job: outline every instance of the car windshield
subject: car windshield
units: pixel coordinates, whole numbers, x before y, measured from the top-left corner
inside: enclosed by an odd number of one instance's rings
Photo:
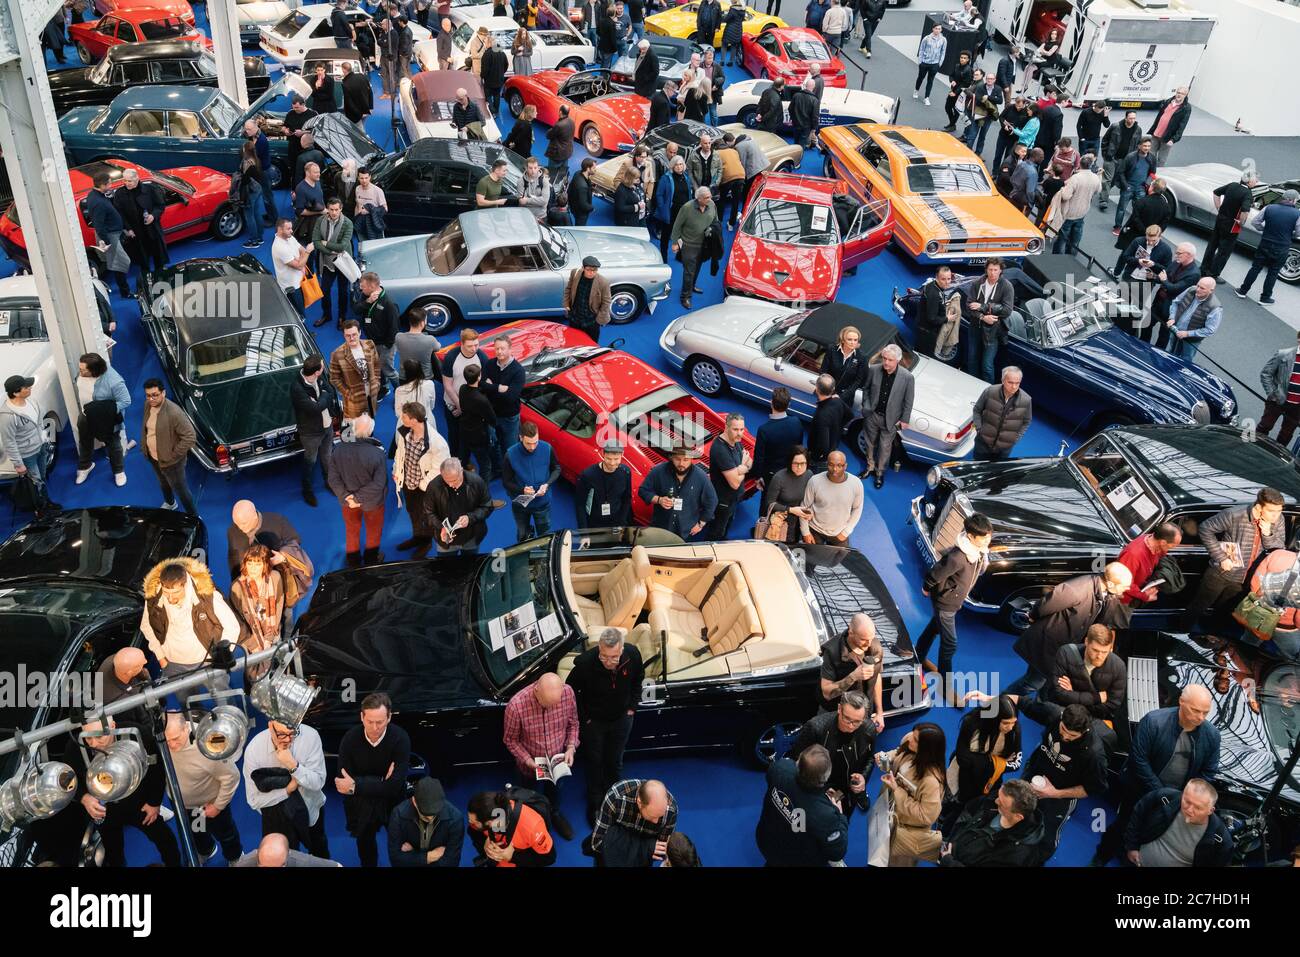
[[[531,382],[544,381],[585,361],[603,350],[601,346],[578,346],[560,349],[546,348],[530,357],[519,360],[524,369],[527,381]]]
[[[973,192],[988,193],[991,187],[984,170],[977,164],[953,163],[955,164],[925,164],[911,165],[907,166],[908,186],[912,193],[924,195],[929,194],[955,192]]]
[[[1104,304],[1096,301],[1082,303],[1038,320],[1041,340],[1045,346],[1052,347],[1079,342],[1112,328],[1112,321],[1107,317]],[[1026,303],[1027,310],[1032,313],[1032,303]]]
[[[563,234],[545,224],[540,224],[542,244],[552,268],[561,268],[568,259],[569,251],[569,242]]]
[[[159,172],[151,172],[151,181],[162,184],[184,195],[189,196],[195,194],[195,188],[182,180],[167,173]]]
[[[0,343],[39,340],[47,339],[47,335],[39,305],[35,303],[24,307],[14,308],[0,302]]]
[[[470,625],[484,668],[496,688],[505,687],[540,657],[565,633],[556,609],[552,583],[550,553],[553,537],[547,536],[526,541],[495,553],[491,559],[484,561],[473,584],[470,599]]]
[[[273,27],[273,32],[284,37],[294,37],[300,29],[310,23],[311,19],[305,14],[298,12],[286,16]]]
[[[833,246],[839,243],[838,227],[829,207],[774,199],[758,198],[741,228],[744,233],[768,242],[810,246]]]
[[[232,136],[237,132],[234,127],[243,120],[243,112],[231,101],[219,93],[201,112],[205,117],[212,129],[223,135]]]
[[[789,60],[806,61],[829,61],[831,57],[829,52],[825,45],[819,41],[808,39],[786,41],[785,48]]]
[[[468,250],[459,221],[453,220],[440,232],[429,237],[426,243],[426,256],[429,268],[434,274],[444,276],[452,274],[466,259]]]
[[[188,350],[186,358],[186,379],[197,385],[214,385],[274,371],[301,366],[306,355],[298,330],[291,326],[277,326],[268,328],[242,331],[194,345]]]
[[[674,384],[661,388],[628,403],[619,406],[610,412],[610,420],[620,432],[637,436],[641,443],[666,455],[676,446],[700,447],[715,435],[699,417],[699,407],[684,390]]]
[[[1294,664],[1284,664],[1272,671],[1264,681],[1258,695],[1267,736],[1279,764],[1285,764],[1300,735],[1300,667]],[[1300,789],[1300,772],[1293,772],[1289,785],[1292,789]]]
[[[775,320],[769,329],[763,333],[760,343],[760,349],[763,354],[769,356],[776,354],[781,347],[798,334],[798,330],[802,322],[810,312],[804,311]]]
[[[165,40],[184,36],[189,33],[190,28],[180,18],[168,18],[160,20],[141,23],[139,27],[146,41]]]
[[[1137,472],[1108,436],[1103,434],[1075,452],[1069,457],[1086,483],[1094,492],[1097,501],[1116,523],[1131,539],[1145,531],[1160,514],[1161,508],[1157,494],[1142,475]]]

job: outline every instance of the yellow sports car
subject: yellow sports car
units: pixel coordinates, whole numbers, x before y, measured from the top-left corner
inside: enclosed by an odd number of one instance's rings
[[[695,36],[699,2],[690,2],[646,17],[644,21],[646,32],[689,40]],[[745,11],[744,34],[756,36],[770,29],[788,27],[787,23],[778,17],[762,14],[747,5]],[[721,49],[723,29],[720,25],[712,42],[716,48]],[[730,8],[724,3],[723,15]]]

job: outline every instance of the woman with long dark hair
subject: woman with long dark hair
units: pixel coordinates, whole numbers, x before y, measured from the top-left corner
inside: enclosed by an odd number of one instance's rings
[[[947,832],[967,803],[975,799],[997,791],[1005,772],[1019,770],[1022,758],[1021,737],[1017,705],[1011,697],[1002,694],[994,703],[991,699],[968,711],[962,718],[958,728],[956,744],[946,772],[947,785],[951,798],[944,808],[940,821],[941,831]]]
[[[918,860],[937,861],[942,841],[940,833],[933,828],[941,813],[946,789],[945,770],[946,741],[943,729],[931,722],[921,722],[904,736],[897,749],[877,756],[877,763],[885,773],[881,779],[882,787],[893,796],[895,821],[890,844],[889,867],[913,867]]]
[[[260,182],[263,172],[256,153],[255,143],[251,140],[246,140],[242,146],[239,171],[240,177],[238,186],[244,224],[245,240],[242,245],[246,250],[263,246],[262,227],[259,214],[264,203]]]
[[[773,513],[785,512],[786,530],[785,543],[791,545],[797,544],[801,538],[799,518],[801,517],[803,497],[810,478],[808,449],[802,446],[794,446],[787,465],[774,473],[770,481],[765,484],[760,515],[770,519]]]

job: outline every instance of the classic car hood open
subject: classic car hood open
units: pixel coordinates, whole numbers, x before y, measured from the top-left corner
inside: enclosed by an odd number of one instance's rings
[[[569,227],[558,230],[571,240],[571,254],[568,260],[569,266],[576,266],[586,255],[598,256],[603,268],[654,265],[662,265],[663,261],[656,246],[650,242],[648,230],[616,227]]]
[[[960,429],[972,418],[974,404],[987,386],[984,382],[943,363],[918,355],[918,365],[912,370],[916,378],[918,396],[924,394],[924,403],[915,401],[911,427],[923,433],[938,421],[953,429]],[[922,419],[932,419],[929,424]]]
[[[483,559],[476,557],[446,557],[435,561],[405,562],[369,568],[333,572],[323,576],[306,612],[294,631],[303,653],[304,673],[325,689],[313,711],[331,713],[337,723],[355,723],[355,703],[342,703],[338,683],[344,677],[354,679],[358,695],[381,690],[392,696],[396,712],[420,713],[449,707],[473,705],[490,694],[476,679],[467,652],[461,602]]]
[[[299,373],[296,367],[261,374],[220,384],[194,389],[190,399],[194,408],[194,417],[209,427],[217,441],[232,444],[277,430],[293,426],[295,421],[289,396],[290,384]]]
[[[428,271],[424,250],[428,236],[410,237],[388,237],[383,239],[364,241],[359,244],[359,253],[365,268],[374,271],[390,280],[410,278],[425,275]]]
[[[1044,539],[1055,542],[1114,544],[1110,523],[1069,463],[1065,459],[1043,458],[994,463],[959,463],[947,466],[947,470],[964,484],[961,491],[970,501],[972,509],[986,515],[993,523],[994,545],[1012,545]]]
[[[243,121],[255,117],[273,100],[280,96],[292,94],[296,94],[309,101],[312,90],[311,86],[299,75],[295,73],[285,73],[280,80],[269,86],[267,90],[250,105],[241,118],[233,127],[236,132],[242,129]]]
[[[377,155],[383,156],[385,151],[352,123],[341,113],[325,113],[312,118],[305,124],[304,129],[311,131],[322,151],[339,164],[350,159],[356,162],[358,166],[365,166],[368,159]]]

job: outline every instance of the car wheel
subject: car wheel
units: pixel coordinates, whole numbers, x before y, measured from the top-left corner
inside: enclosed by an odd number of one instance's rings
[[[57,415],[52,412],[45,415],[42,424],[42,436],[45,443],[51,450],[47,471],[52,471],[57,461],[58,453],[58,439],[61,428],[61,424]]]
[[[835,171],[832,159],[829,155],[825,155],[823,162],[823,176],[826,178],[835,178]]]
[[[761,727],[742,745],[745,757],[753,763],[756,768],[765,769],[776,759],[785,756],[801,726],[801,722],[788,720],[775,722]]]
[[[83,43],[78,42],[76,45],[76,51],[79,58],[83,64],[88,66],[93,64],[94,60],[90,53]]]
[[[755,106],[741,108],[737,118],[740,123],[748,129],[754,129],[758,128],[758,112]]]
[[[719,363],[710,358],[696,356],[687,365],[687,375],[692,386],[701,393],[710,397],[715,397],[724,393],[728,388],[726,377]]]
[[[583,129],[581,135],[582,142],[588,153],[594,157],[598,157],[602,155],[604,151],[602,135],[595,125],[589,123]]]
[[[796,167],[793,161],[788,159],[780,162],[774,168],[772,172],[784,174],[792,173],[796,172]]]
[[[1300,249],[1292,247],[1280,271],[1279,276],[1284,282],[1295,284],[1300,284]]]
[[[644,309],[644,298],[640,290],[628,287],[615,287],[612,291],[610,307],[610,323],[618,325],[630,323],[640,317]]]
[[[285,172],[277,162],[272,162],[270,168],[266,170],[267,181],[273,189],[278,188],[281,183],[286,177]]]
[[[512,116],[518,118],[522,113],[525,106],[525,102],[521,93],[517,90],[511,90],[508,96],[508,107]]]
[[[865,463],[867,460],[867,435],[862,418],[857,420],[849,429],[849,443],[851,447],[857,451]]]
[[[1236,854],[1243,863],[1252,856],[1263,856],[1258,854],[1264,844],[1275,849],[1283,847],[1276,817],[1270,816],[1266,821],[1263,833],[1247,833],[1247,825],[1259,807],[1258,802],[1239,794],[1221,794],[1216,812],[1226,826],[1234,841]]]
[[[558,69],[571,69],[575,71],[582,71],[586,65],[584,61],[579,58],[568,58],[560,63]]]
[[[231,205],[223,205],[213,219],[210,227],[213,235],[217,238],[223,240],[233,240],[239,236],[243,228],[243,219],[239,210]]]
[[[1037,588],[1026,589],[1010,596],[1002,603],[996,615],[996,624],[999,629],[1010,634],[1017,635],[1022,633],[1028,625],[1027,612],[1032,605],[1050,592],[1050,586],[1042,586]]]
[[[410,307],[409,314],[413,315],[422,313],[426,318],[427,324],[426,332],[433,335],[441,335],[458,322],[460,318],[459,310],[455,302],[447,298],[438,296],[420,298]]]

